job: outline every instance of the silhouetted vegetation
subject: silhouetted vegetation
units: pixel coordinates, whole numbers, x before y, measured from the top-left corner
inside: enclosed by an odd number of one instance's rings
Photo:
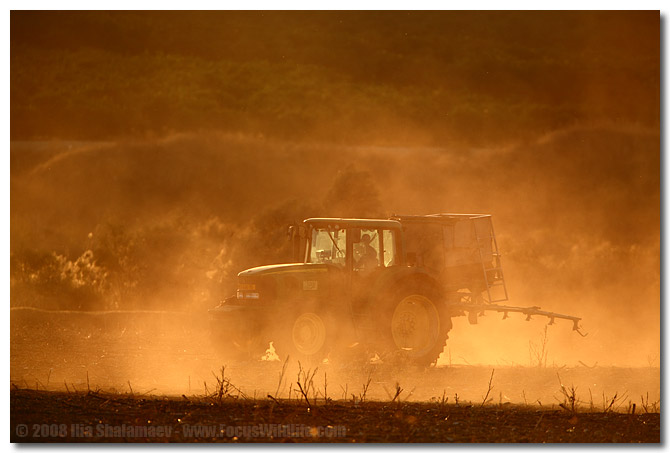
[[[11,15],[11,133],[13,139],[56,137],[70,139],[157,135],[178,131],[222,130],[300,139],[361,143],[442,143],[446,140],[480,144],[524,138],[575,124],[603,121],[658,127],[660,102],[659,15],[653,12],[36,12],[14,11]]]

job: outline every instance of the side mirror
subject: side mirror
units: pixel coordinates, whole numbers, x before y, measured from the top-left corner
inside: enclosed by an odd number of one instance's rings
[[[359,243],[361,240],[361,229],[359,228],[352,228],[350,231],[351,236],[352,238],[352,242],[355,243]]]

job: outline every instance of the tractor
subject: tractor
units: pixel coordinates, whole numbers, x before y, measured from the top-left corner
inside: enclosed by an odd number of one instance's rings
[[[288,227],[288,235],[292,245],[293,263],[255,267],[238,273],[237,293],[210,310],[211,329],[218,346],[232,358],[258,357],[271,341],[278,354],[319,361],[354,350],[385,360],[397,358],[424,366],[436,362],[446,343],[454,316],[465,316],[475,325],[478,317],[487,311],[501,312],[505,318],[512,312],[549,317],[551,324],[556,319],[569,319],[578,333],[581,318],[544,311],[537,307],[518,307],[502,305],[508,297],[499,251],[490,214],[433,214],[429,215],[394,215],[386,219],[336,218],[310,218]]]

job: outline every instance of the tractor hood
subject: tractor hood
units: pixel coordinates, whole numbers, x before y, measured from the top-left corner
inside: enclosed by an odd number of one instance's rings
[[[289,273],[326,273],[332,266],[325,264],[303,263],[292,263],[290,264],[282,264],[261,266],[248,269],[239,273],[238,277],[250,277],[266,275]]]

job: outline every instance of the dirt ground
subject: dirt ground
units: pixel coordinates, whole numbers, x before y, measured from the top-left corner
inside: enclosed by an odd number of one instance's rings
[[[608,367],[591,365],[531,367],[445,364],[418,369],[401,363],[340,362],[302,363],[282,357],[231,363],[210,341],[203,326],[182,317],[177,321],[166,315],[157,321],[156,314],[103,316],[66,313],[38,313],[13,310],[11,322],[11,438],[13,442],[108,441],[163,441],[186,442],[234,441],[405,442],[660,442],[660,371],[658,367]],[[136,427],[171,427],[170,435],[151,436]],[[306,389],[311,407],[305,403],[298,382]]]
[[[539,443],[570,442],[586,443],[603,442],[660,442],[660,414],[580,413],[574,414],[567,410],[540,409],[515,405],[488,405],[484,407],[467,404],[388,402],[332,402],[307,405],[305,401],[282,401],[235,398],[219,400],[215,397],[199,399],[113,395],[99,392],[71,393],[24,390],[13,390],[11,394],[11,442],[484,442],[526,442]]]

